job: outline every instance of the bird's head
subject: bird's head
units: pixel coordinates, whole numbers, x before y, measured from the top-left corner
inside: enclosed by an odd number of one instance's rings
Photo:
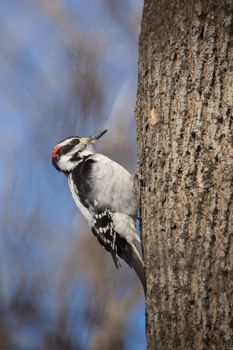
[[[93,152],[93,144],[108,131],[104,130],[96,135],[89,137],[81,137],[77,136],[69,137],[61,141],[55,146],[53,148],[51,152],[51,156],[52,162],[55,168],[59,171],[61,171],[67,174],[73,170],[77,164],[81,161],[83,157]]]

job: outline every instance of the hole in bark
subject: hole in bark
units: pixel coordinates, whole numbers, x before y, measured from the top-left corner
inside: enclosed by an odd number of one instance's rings
[[[210,244],[214,244],[216,240],[216,236],[214,234],[211,236],[211,240]]]
[[[194,132],[191,132],[191,135],[194,140],[196,137],[196,132],[192,131]]]
[[[204,26],[200,32],[199,39],[202,40],[203,40],[204,36]]]
[[[199,154],[201,150],[201,146],[199,144],[196,149],[197,156],[198,154],[199,156]]]
[[[223,117],[220,117],[218,120],[218,121],[221,125],[223,122]]]
[[[150,169],[153,168],[153,163],[151,162],[150,161],[149,166]]]
[[[195,304],[195,300],[190,300],[189,303],[189,307],[190,309],[194,309]]]
[[[145,132],[147,133],[149,129],[149,125],[147,123],[145,126]]]
[[[182,172],[182,168],[180,167],[177,172],[179,173],[177,174],[181,174]]]

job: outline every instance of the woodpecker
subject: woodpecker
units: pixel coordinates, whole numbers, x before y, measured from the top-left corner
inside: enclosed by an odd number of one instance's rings
[[[107,129],[94,136],[88,137],[71,136],[61,141],[52,149],[51,155],[52,163],[57,170],[62,172],[67,176],[70,189],[74,200],[80,211],[87,221],[94,235],[102,246],[110,253],[117,269],[121,266],[119,257],[123,259],[129,266],[133,268],[140,279],[145,292],[145,280],[144,263],[136,245],[141,243],[136,231],[135,223],[137,210],[137,195],[134,183],[134,177],[124,168],[119,164],[102,154],[94,153],[93,144],[107,132]]]

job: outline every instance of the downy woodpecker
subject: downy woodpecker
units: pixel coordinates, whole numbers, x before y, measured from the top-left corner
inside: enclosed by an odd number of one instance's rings
[[[134,269],[140,279],[145,291],[145,279],[144,264],[136,245],[140,240],[136,232],[135,223],[137,208],[137,196],[133,176],[125,169],[120,165],[107,157],[101,154],[94,153],[93,145],[99,138],[105,134],[107,130],[90,137],[81,137],[77,136],[69,137],[61,141],[52,149],[51,156],[54,167],[59,171],[61,171],[67,176],[70,189],[74,200],[77,206],[87,221],[94,235],[102,246],[111,254],[117,269],[121,266],[118,257],[124,259],[127,264]]]

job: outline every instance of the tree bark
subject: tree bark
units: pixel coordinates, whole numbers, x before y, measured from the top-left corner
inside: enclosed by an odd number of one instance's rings
[[[233,1],[222,0],[217,1],[145,0],[139,46],[139,71],[136,112],[139,170],[142,178],[141,195],[142,235],[147,282],[146,312],[148,349],[186,349],[233,349],[233,246],[232,229],[233,225],[232,204],[233,173],[232,158],[232,140],[231,127],[233,112]]]

